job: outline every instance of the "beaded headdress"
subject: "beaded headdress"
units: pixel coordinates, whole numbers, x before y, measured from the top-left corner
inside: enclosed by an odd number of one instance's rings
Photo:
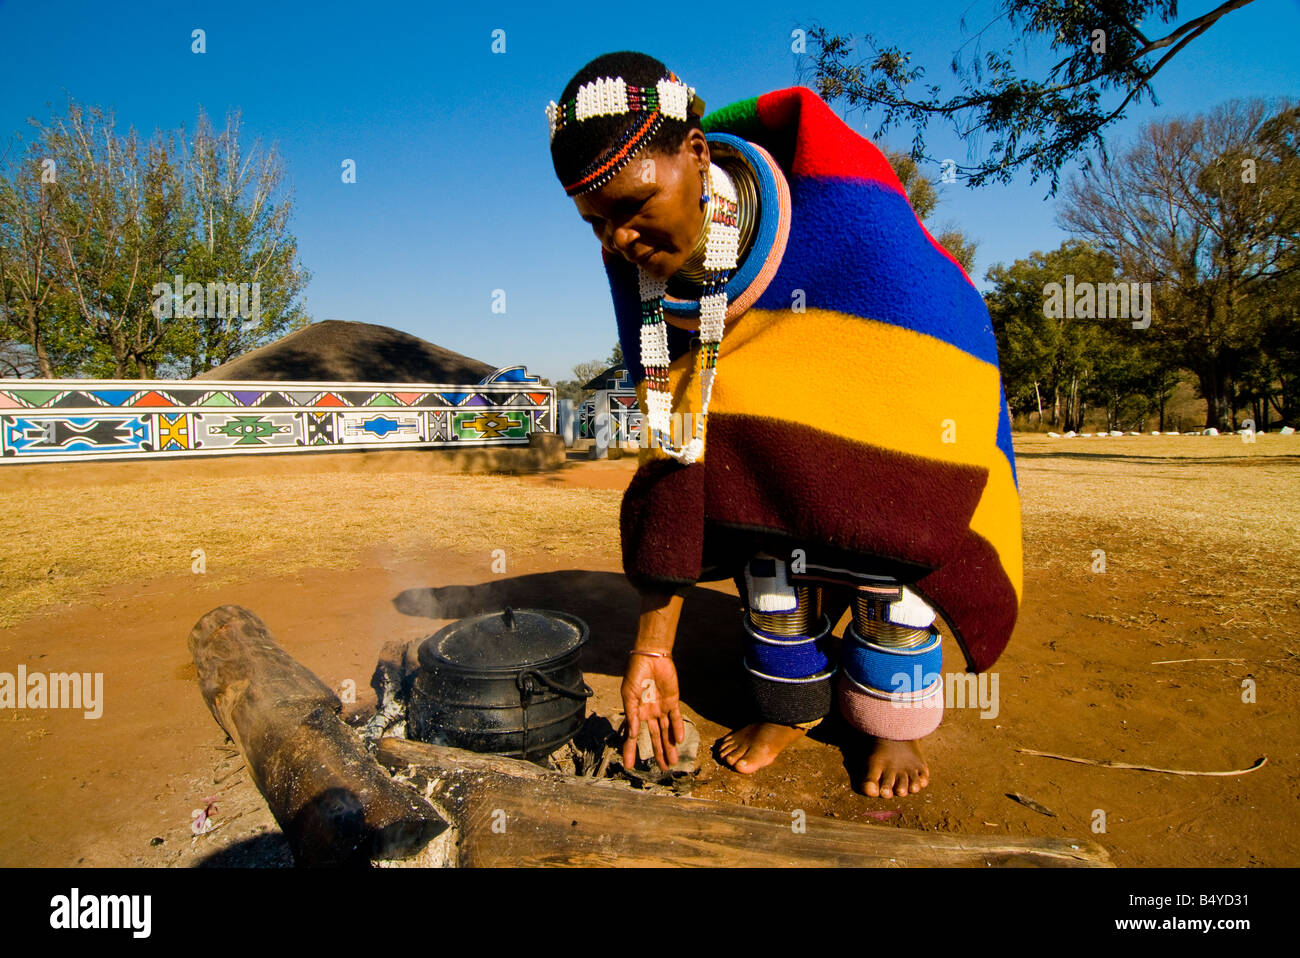
[[[571,196],[599,188],[609,181],[659,129],[665,116],[684,122],[688,119],[688,111],[701,116],[705,105],[692,88],[683,83],[671,72],[652,87],[633,85],[618,77],[599,78],[582,85],[573,98],[558,105],[553,99],[546,108],[551,140],[566,126],[596,117],[629,114],[645,114],[639,123],[631,124],[609,149],[586,166],[572,183],[563,184],[566,194]]]
[[[671,445],[671,396],[668,382],[669,354],[664,306],[667,282],[638,267],[641,306],[640,359],[645,371],[647,424],[652,442],[684,465],[700,460],[704,447],[703,431],[710,402],[727,307],[726,283],[739,263],[741,235],[738,192],[730,176],[716,164],[710,165],[701,201],[704,209],[702,278],[699,302],[699,366],[701,405],[692,438],[680,448]],[[644,121],[631,125],[608,149],[582,169],[574,181],[563,186],[570,197],[602,187],[656,134],[665,116],[685,122],[689,112],[703,116],[704,102],[671,72],[652,87],[631,85],[619,77],[603,77],[580,86],[574,98],[559,104],[552,100],[546,109],[552,141],[565,126],[600,116],[644,113]]]

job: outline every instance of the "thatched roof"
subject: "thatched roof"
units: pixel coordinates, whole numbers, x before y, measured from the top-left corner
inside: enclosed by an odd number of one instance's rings
[[[413,382],[474,385],[499,368],[446,349],[415,336],[381,325],[328,319],[303,328],[197,376],[197,380],[341,381],[360,382]]]

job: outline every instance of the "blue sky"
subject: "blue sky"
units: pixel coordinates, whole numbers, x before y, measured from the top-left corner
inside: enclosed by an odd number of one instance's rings
[[[741,5],[474,3],[448,11],[435,4],[252,3],[244,2],[88,3],[0,0],[0,135],[26,129],[26,119],[63,111],[67,97],[113,109],[121,130],[191,127],[201,107],[219,127],[228,109],[242,110],[245,140],[277,145],[294,191],[293,221],[301,260],[313,274],[304,302],[313,318],[384,323],[496,365],[520,363],[553,380],[569,377],[574,362],[605,357],[617,338],[597,244],[550,169],[544,106],[587,59],[616,49],[638,49],[660,58],[702,94],[710,109],[799,82],[790,31],[816,23],[902,47],[938,78],[963,40],[960,18],[977,28],[996,14],[994,0],[916,4],[759,2]],[[1108,136],[1114,150],[1150,119],[1197,112],[1235,97],[1300,95],[1300,0],[1260,0],[1231,14],[1172,61],[1155,80],[1161,106],[1142,105]],[[954,224],[979,240],[976,283],[990,265],[1054,247],[1067,237],[1055,224],[1055,203],[1025,177],[1008,186],[947,186],[934,225]],[[931,126],[931,154],[965,159],[965,149],[940,126]],[[835,107],[863,134],[875,130],[874,118]],[[1213,9],[1218,2],[1183,2],[1183,20]],[[192,29],[206,30],[207,53],[190,53]],[[357,183],[341,183],[342,160],[356,160]],[[495,289],[506,291],[506,314],[491,312]],[[885,141],[905,148],[912,131],[894,130]],[[505,30],[505,53],[492,53],[493,30]]]

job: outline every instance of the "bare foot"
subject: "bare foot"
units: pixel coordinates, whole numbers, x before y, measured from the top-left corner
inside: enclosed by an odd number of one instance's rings
[[[865,776],[853,783],[858,791],[871,797],[901,798],[918,792],[929,784],[928,768],[919,748],[919,741],[895,741],[876,738],[867,759]]]
[[[718,742],[719,753],[723,762],[738,772],[750,774],[772,763],[782,750],[804,735],[806,729],[770,723],[755,723],[729,733]]]

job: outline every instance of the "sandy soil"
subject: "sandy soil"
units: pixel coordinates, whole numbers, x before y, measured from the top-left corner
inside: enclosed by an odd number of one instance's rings
[[[969,833],[1089,838],[1106,847],[1118,866],[1300,865],[1300,733],[1295,718],[1300,692],[1300,437],[1265,436],[1252,446],[1232,437],[1059,440],[1017,437],[1026,534],[1026,595],[1016,634],[998,665],[998,712],[983,719],[977,709],[952,709],[927,744],[933,785],[907,800],[868,799],[849,789],[842,730],[830,722],[754,777],[733,773],[706,756],[696,794],[710,799],[866,821],[872,812],[899,810],[895,826]],[[281,645],[335,688],[357,687],[354,715],[374,706],[368,682],[382,644],[422,638],[458,612],[437,589],[468,585],[476,602],[528,604],[576,612],[592,627],[583,663],[602,715],[618,711],[619,670],[635,630],[636,596],[620,573],[616,522],[618,501],[636,461],[589,463],[575,456],[559,474],[457,480],[543,511],[593,504],[574,513],[587,528],[562,550],[530,533],[507,537],[508,572],[491,571],[492,527],[484,539],[410,538],[397,504],[415,488],[410,477],[383,475],[394,535],[349,533],[347,561],[328,550],[291,572],[293,556],[276,551],[276,529],[304,525],[332,536],[317,512],[350,504],[297,501],[260,531],[265,547],[226,562],[223,576],[165,573],[126,554],[111,556],[116,582],[67,569],[56,601],[24,608],[0,634],[0,672],[103,672],[105,706],[99,720],[66,710],[0,709],[0,865],[137,865],[288,864],[287,852],[266,806],[199,696],[185,638],[200,615],[223,602],[243,605],[261,615]],[[0,565],[6,590],[31,587],[28,554],[72,530],[127,523],[119,504],[159,476],[123,470],[90,479],[71,466],[47,472],[38,484],[0,468],[8,524],[0,532],[16,549]],[[737,598],[729,582],[699,586],[688,596],[677,649],[684,701],[707,743],[749,718],[735,665]],[[1266,767],[1240,777],[1190,777],[1072,764],[1017,752],[1017,747],[1181,770],[1242,770],[1266,755]],[[233,482],[246,497],[267,496],[271,479],[286,482],[283,462],[245,463]],[[214,796],[213,832],[192,836],[190,815]],[[230,510],[232,490],[218,485],[206,493],[211,514]],[[1056,814],[1051,818],[1007,797],[1023,794]],[[944,670],[959,669],[960,653],[948,638]],[[42,496],[66,500],[58,515],[41,507]],[[172,466],[165,482],[185,483],[186,472]]]

